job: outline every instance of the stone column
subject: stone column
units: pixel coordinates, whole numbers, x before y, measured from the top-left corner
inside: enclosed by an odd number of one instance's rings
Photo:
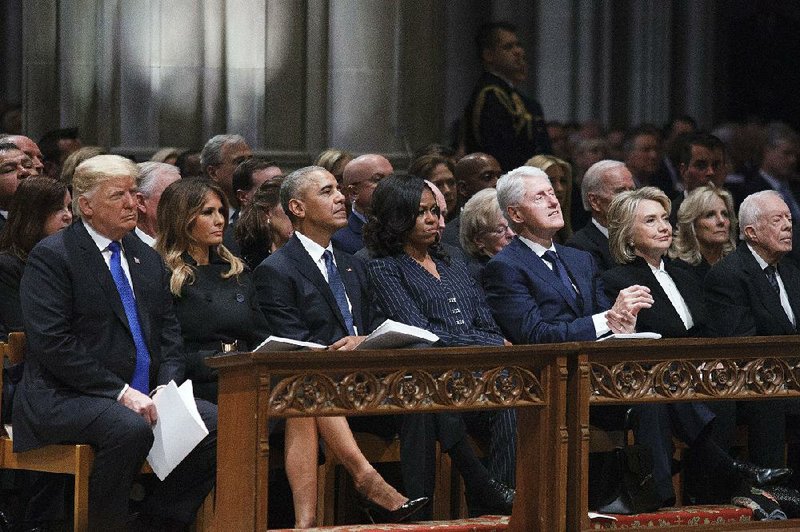
[[[344,2],[331,2],[329,6],[329,70],[328,111],[329,143],[332,147],[359,152],[395,153],[403,148],[398,133],[399,122],[397,112],[399,101],[399,59],[398,50],[400,7],[395,0],[352,0]]]

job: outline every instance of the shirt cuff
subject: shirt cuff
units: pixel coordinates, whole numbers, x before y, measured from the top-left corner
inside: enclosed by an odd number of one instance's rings
[[[596,336],[597,339],[611,332],[611,330],[608,325],[607,320],[605,316],[605,312],[602,313],[594,314],[592,318],[594,325]]]
[[[117,401],[120,401],[122,397],[129,388],[129,384],[125,384],[123,388],[117,397]]]

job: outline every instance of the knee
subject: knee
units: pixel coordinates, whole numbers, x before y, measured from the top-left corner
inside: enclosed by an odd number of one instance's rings
[[[129,449],[144,449],[144,454],[148,453],[152,446],[154,439],[154,434],[152,428],[143,417],[135,416],[127,419],[124,424],[120,424],[118,428],[119,433],[116,438],[119,443]]]

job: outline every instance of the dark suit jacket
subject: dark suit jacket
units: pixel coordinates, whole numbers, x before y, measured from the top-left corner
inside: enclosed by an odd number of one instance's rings
[[[556,244],[556,251],[566,265],[579,292],[577,299],[571,298],[557,276],[529,247],[517,237],[489,261],[484,273],[484,288],[495,319],[508,339],[515,344],[552,343],[556,342],[594,340],[596,336],[592,315],[609,309],[611,305],[604,292],[597,268],[591,256],[586,252]]]
[[[0,338],[6,338],[9,331],[19,331],[23,329],[22,316],[19,293],[19,288],[25,264],[21,259],[4,251],[0,256]]]
[[[608,238],[604,236],[591,220],[581,229],[573,234],[564,245],[582,250],[591,254],[595,259],[597,266],[602,272],[613,268],[616,264],[611,255]]]
[[[637,256],[633,263],[617,266],[603,273],[602,277],[607,296],[611,299],[616,297],[620,290],[636,284],[648,287],[654,300],[652,307],[648,309],[641,309],[637,317],[636,331],[641,332],[656,332],[666,338],[693,337],[708,336],[708,315],[703,298],[702,288],[692,274],[665,259],[665,269],[672,279],[690,311],[694,324],[691,330],[686,329],[682,320],[645,260]]]
[[[255,270],[255,281],[260,307],[267,319],[269,329],[273,335],[328,345],[348,335],[344,319],[327,282],[295,234],[285,245],[265,259]],[[363,263],[350,255],[334,248],[334,257],[352,307],[353,322],[359,334],[368,334],[384,320],[370,305],[371,298],[368,289],[368,283]]]
[[[81,221],[37,243],[28,257],[20,288],[23,319],[28,345],[23,381],[16,394],[14,406],[14,449],[21,451],[52,443],[81,440],[81,431],[108,407],[108,403],[97,399],[116,400],[125,383],[130,383],[135,368],[136,350],[122,303],[109,269]],[[178,385],[184,381],[183,349],[180,331],[168,286],[169,273],[157,253],[130,232],[122,241],[130,272],[141,327],[151,358],[151,386],[168,383],[173,378]]]
[[[459,213],[447,223],[443,232],[441,241],[446,244],[462,249],[460,238],[460,213]]]
[[[351,213],[348,218],[348,224],[339,230],[333,235],[331,240],[335,246],[350,254],[354,254],[364,247],[363,239],[362,235],[364,223],[357,215]]]
[[[778,295],[771,286],[749,248],[746,244],[742,244],[733,252],[714,265],[706,276],[705,283],[705,300],[710,316],[710,326],[714,336],[747,336],[790,335],[797,334],[797,328],[791,324],[782,307]],[[791,262],[783,260],[778,264],[778,271],[785,286],[790,304],[796,319],[800,319],[800,271]]]

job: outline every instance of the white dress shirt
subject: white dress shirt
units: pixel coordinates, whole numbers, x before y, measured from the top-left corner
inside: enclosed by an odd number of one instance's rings
[[[657,269],[648,263],[648,264],[656,279],[666,293],[668,298],[679,315],[687,331],[691,329],[694,325],[693,318],[689,309],[684,299],[677,288],[672,277],[665,271],[663,259]]]

